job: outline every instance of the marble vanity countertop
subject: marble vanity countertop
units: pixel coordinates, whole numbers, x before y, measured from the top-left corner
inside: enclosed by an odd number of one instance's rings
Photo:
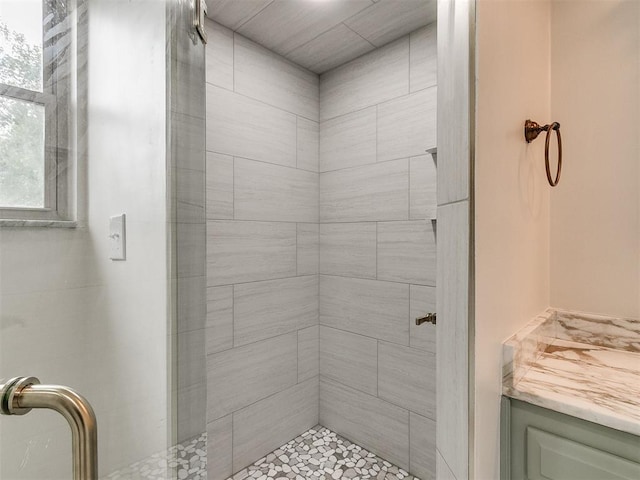
[[[640,321],[592,315],[549,309],[531,322],[523,329],[503,343],[503,392],[506,396],[612,428],[640,436]]]

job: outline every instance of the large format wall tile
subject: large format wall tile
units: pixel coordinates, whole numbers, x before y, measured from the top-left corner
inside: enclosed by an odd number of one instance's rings
[[[240,470],[318,423],[319,415],[318,407],[319,387],[318,376],[305,381],[258,402],[233,414],[233,463],[234,471]]]
[[[435,23],[415,31],[410,34],[410,91],[414,92],[437,84],[437,28]]]
[[[319,104],[319,80],[317,75],[294,64],[246,38],[241,35],[235,34],[234,55],[235,74],[234,83],[236,92],[256,99],[279,108],[305,117],[312,120],[318,120]]]
[[[297,118],[297,168],[317,172],[319,171],[319,123],[299,116]]]
[[[388,403],[375,397],[336,383],[321,377],[320,388],[320,424],[340,434],[405,469],[409,469],[409,411]]]
[[[234,159],[234,211],[236,220],[285,221],[318,222],[318,174],[293,168],[238,158]]]
[[[290,223],[249,222],[226,221],[209,221],[207,225],[207,277],[209,286],[222,285],[296,276],[296,224]]]
[[[206,138],[206,147],[208,151],[295,167],[296,163],[296,116],[292,114],[239,94],[211,85],[207,85],[207,112],[216,112],[207,117]]]
[[[404,221],[400,222],[382,222],[378,224],[378,243],[377,247],[378,255],[378,279],[430,285],[435,285],[436,267],[436,254],[435,231],[430,221]]]
[[[234,347],[233,346],[233,285],[229,285],[218,287],[207,287],[206,346],[206,353],[211,354]]]
[[[409,219],[414,220],[435,219],[437,206],[437,178],[436,165],[432,155],[423,155],[410,158],[409,165],[410,178],[409,209]]]
[[[367,221],[399,220],[408,218],[408,159],[403,159],[390,162],[369,165],[324,173],[320,177],[320,222],[344,222]]]
[[[206,157],[206,219],[233,219],[234,212],[233,205],[233,188],[234,190],[233,166],[234,160],[231,156],[207,152]]]
[[[203,223],[205,215],[205,178],[201,171],[184,168],[177,168],[173,171],[176,173],[176,188],[175,193],[176,197],[177,219],[178,223]]]
[[[203,235],[206,235],[206,227],[204,224],[188,223],[178,223],[176,228],[178,251],[177,274],[179,278],[202,276],[206,274],[204,261],[205,252],[202,246],[202,241]]]
[[[298,333],[298,383],[319,375],[319,325],[314,326],[299,330]]]
[[[376,275],[376,223],[352,223],[320,224],[320,273],[332,275],[348,276],[375,279]]]
[[[421,26],[436,21],[436,5],[434,1],[422,0],[404,0],[400,1],[388,0],[378,0],[374,5],[358,13],[344,22],[347,26],[355,31],[370,43],[379,47],[386,44],[401,35],[405,35]]]
[[[236,0],[218,0],[215,2],[207,2],[208,6],[208,16],[211,18],[218,18],[226,25],[235,30],[270,4],[274,0],[252,0],[240,2]]]
[[[378,349],[378,396],[383,399],[429,418],[435,419],[435,378],[436,372],[435,355],[421,350],[385,342],[379,342]]]
[[[178,442],[182,442],[187,441],[199,436],[203,433],[203,427],[206,423],[206,378],[203,377],[202,382],[183,388],[177,390],[176,435]]]
[[[233,32],[229,29],[217,23],[207,19],[206,24],[206,29],[208,37],[208,44],[205,50],[206,54],[206,82],[229,90],[233,90],[234,84],[234,66],[233,59],[234,53],[233,36]]]
[[[297,275],[317,274],[319,266],[319,225],[315,224],[297,223]]]
[[[436,449],[436,464],[437,480],[457,480],[455,476],[442,456],[442,454]]]
[[[376,338],[407,345],[409,340],[409,329],[407,320],[409,295],[409,285],[371,280],[357,279],[320,275],[320,324]]]
[[[211,355],[207,359],[207,403],[208,419],[213,420],[238,410],[297,383],[297,332],[288,334]]]
[[[320,330],[320,374],[324,377],[335,381],[372,395],[377,395],[377,340],[372,338],[339,330],[321,325]]]
[[[233,449],[232,436],[232,415],[230,414],[207,424],[207,478],[213,480],[224,480],[233,474],[232,465],[232,453]]]
[[[407,73],[409,69],[409,40],[407,36],[386,46],[361,57],[322,75],[320,85],[320,119],[324,120],[386,101],[409,93],[409,79]]]
[[[370,4],[370,0],[351,0],[344,2],[311,2],[305,5],[304,9],[300,8],[297,1],[275,1],[241,26],[238,32],[262,44],[269,44],[271,49],[279,54],[284,55],[293,50],[296,46],[301,45],[315,38],[336,24],[350,17]],[[244,6],[245,2],[238,2]]]
[[[234,285],[234,347],[290,332],[313,325],[318,323],[318,278],[316,274],[307,276]]]
[[[410,346],[428,351],[435,354],[436,352],[436,325],[425,323],[419,326],[415,324],[415,319],[425,316],[428,313],[436,313],[436,287],[415,285],[410,285]]]
[[[320,168],[322,172],[367,164],[376,162],[376,106],[368,108],[336,117],[321,123],[320,159]]]
[[[411,412],[410,411],[409,425],[410,423],[410,472],[423,479],[436,479],[436,421]]]
[[[437,408],[438,412],[437,433],[438,448],[459,478],[466,478],[468,470],[467,458],[468,422],[468,343],[469,321],[469,201],[463,201],[438,207],[439,229],[439,240],[437,272],[437,284],[447,288],[437,288],[438,323],[437,346],[438,357],[437,368]]]
[[[326,31],[312,40],[290,52],[287,57],[296,63],[315,72],[325,72],[365,53],[374,49],[374,47],[355,32],[347,27],[343,24],[339,24],[334,27]]]
[[[178,332],[194,330],[203,328],[206,311],[206,276],[197,276],[195,277],[183,277],[177,284],[177,294],[179,300],[177,306],[178,317],[179,321],[177,326]]]
[[[177,380],[178,388],[186,387],[202,383],[205,377],[205,367],[203,359],[206,354],[205,349],[205,340],[206,330],[204,329],[194,330],[177,334],[177,355],[174,361],[177,361]]]
[[[382,161],[424,154],[426,150],[436,146],[436,127],[437,87],[433,87],[378,105],[377,143],[377,160]]]

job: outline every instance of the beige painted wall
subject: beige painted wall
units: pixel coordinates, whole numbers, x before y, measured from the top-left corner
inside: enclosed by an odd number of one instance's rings
[[[528,145],[523,141],[522,125],[527,117],[544,123],[550,116],[549,26],[550,4],[545,0],[517,1],[479,0],[477,4],[477,109],[475,175],[475,309],[475,427],[474,479],[499,479],[499,412],[501,388],[501,342],[549,305],[549,200],[550,188],[547,184],[542,163],[543,141]]]
[[[475,189],[476,241],[475,479],[499,478],[499,410],[501,342],[547,306],[638,318],[640,311],[640,203],[639,199],[640,41],[640,4],[634,0],[596,1],[570,0],[513,2],[494,0],[478,0],[478,80]],[[522,141],[522,123],[526,117],[542,122],[559,121],[562,126],[565,164],[560,185],[552,190],[546,183],[543,164],[543,140],[528,146]]]
[[[636,318],[640,317],[640,84],[639,66],[640,42],[640,2],[634,0],[589,1],[579,0],[552,1],[551,20],[551,53],[552,117],[562,125],[565,161],[562,182],[551,193],[551,304],[555,307]]]

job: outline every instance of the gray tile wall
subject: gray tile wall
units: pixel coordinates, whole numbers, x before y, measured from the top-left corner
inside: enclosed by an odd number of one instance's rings
[[[209,43],[207,49],[206,211],[207,225],[207,325],[206,335],[207,365],[207,411],[209,443],[208,476],[210,480],[224,479],[317,423],[319,419],[319,227],[319,80],[317,76],[215,23],[208,22]]]
[[[320,282],[320,423],[425,479],[435,478],[436,464],[435,327],[429,324],[416,327],[413,319],[435,310],[436,263],[436,170],[435,159],[425,151],[436,146],[436,25],[431,25],[322,75],[320,81],[320,195],[319,208]]]
[[[414,318],[435,309],[435,242],[436,174],[435,159],[424,151],[435,146],[436,124],[435,25],[429,26],[323,75],[320,79],[219,25],[209,21],[209,34],[218,40],[214,48],[207,48],[207,173],[206,177],[207,259],[207,348],[208,431],[216,451],[211,453],[208,470],[211,479],[225,478],[319,421],[423,478],[433,478],[435,470],[435,326],[414,326]]]
[[[169,188],[172,197],[171,208],[171,225],[172,241],[170,247],[172,279],[171,288],[171,301],[176,307],[171,329],[172,343],[176,351],[173,357],[175,376],[172,380],[172,387],[175,391],[176,404],[172,406],[176,416],[176,442],[183,442],[202,434],[206,427],[206,356],[205,351],[206,281],[204,265],[205,249],[205,109],[201,99],[204,94],[205,64],[205,48],[200,42],[194,44],[185,29],[174,28],[168,43],[172,76],[171,83],[170,124],[171,150],[168,155],[168,168]],[[168,10],[172,25],[181,25],[191,13],[185,6],[176,3]]]
[[[472,285],[473,245],[471,241],[471,227],[473,207],[470,192],[472,187],[473,129],[474,101],[475,61],[469,61],[476,54],[471,47],[475,42],[475,2],[444,0],[438,0],[439,27],[438,32],[438,68],[440,73],[446,76],[446,81],[440,82],[438,105],[438,156],[441,160],[437,173],[437,210],[441,247],[437,252],[437,284],[447,286],[437,291],[438,318],[436,394],[437,414],[437,478],[442,480],[475,478],[473,466],[468,460],[474,457],[469,439],[470,412],[474,411],[469,402],[469,379],[473,377],[473,358],[468,358],[474,341],[469,328],[473,321]]]

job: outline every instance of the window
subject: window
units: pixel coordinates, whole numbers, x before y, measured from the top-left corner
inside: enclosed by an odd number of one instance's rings
[[[76,212],[75,183],[78,148],[73,139],[80,138],[76,131],[78,113],[73,106],[79,104],[77,95],[82,62],[78,62],[78,28],[80,24],[77,6],[68,0],[1,0],[0,5],[0,221],[13,225],[18,221],[43,221],[49,222],[74,220]]]

